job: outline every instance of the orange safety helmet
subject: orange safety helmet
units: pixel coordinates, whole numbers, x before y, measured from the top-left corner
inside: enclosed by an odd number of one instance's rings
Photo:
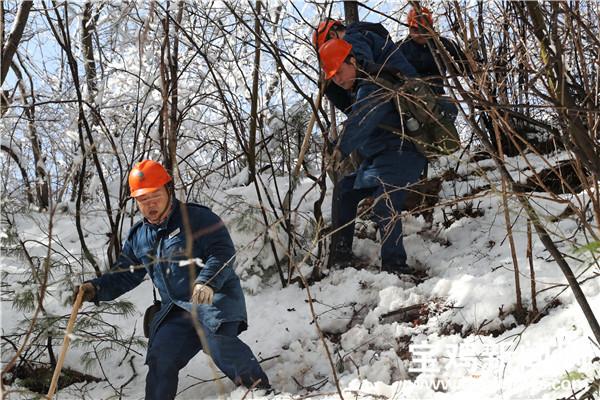
[[[131,196],[135,198],[136,197],[159,190],[163,186],[172,180],[172,178],[161,164],[152,160],[144,160],[135,164],[129,175],[128,180]]]
[[[429,27],[433,27],[433,17],[431,12],[428,8],[424,7],[420,7],[420,10],[417,14],[417,10],[413,7],[409,12],[407,18],[407,23],[410,28]]]
[[[313,32],[312,41],[314,46],[316,46],[317,50],[327,41],[327,37],[332,27],[337,26],[343,26],[342,22],[339,20],[328,19],[328,20],[320,22],[318,26],[316,31]]]
[[[319,52],[322,68],[325,73],[325,78],[330,79],[335,75],[352,50],[352,45],[343,39],[330,39],[320,48]]]

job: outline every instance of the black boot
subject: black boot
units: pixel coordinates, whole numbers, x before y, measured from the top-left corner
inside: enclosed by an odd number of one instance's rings
[[[352,265],[354,258],[351,249],[343,248],[338,248],[330,254],[329,263],[329,267],[345,268]]]
[[[390,273],[395,275],[402,280],[412,282],[416,284],[422,283],[426,280],[428,276],[425,270],[418,270],[405,264],[383,264],[381,270],[384,272]]]
[[[328,267],[331,268],[337,267],[338,268],[344,268],[352,263],[353,257],[352,251],[352,247],[343,242],[340,242],[330,247],[332,248],[329,256]]]
[[[402,275],[415,275],[417,271],[413,268],[410,267],[404,263],[402,264],[383,264],[381,268],[382,271],[385,272],[391,273],[399,276]]]

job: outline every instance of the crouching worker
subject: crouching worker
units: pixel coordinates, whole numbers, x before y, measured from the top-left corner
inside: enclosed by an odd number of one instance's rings
[[[238,338],[238,334],[248,328],[245,301],[239,279],[233,269],[235,249],[229,234],[221,219],[206,207],[191,203],[180,202],[174,196],[172,179],[162,165],[151,160],[144,160],[134,166],[129,175],[129,188],[144,218],[131,228],[116,264],[104,276],[81,284],[86,302],[110,301],[139,285],[148,273],[162,300],[160,311],[153,318],[150,327],[148,350],[146,360],[149,369],[146,379],[146,399],[175,399],[179,371],[202,349],[211,357],[220,370],[238,385],[270,389],[269,381],[249,347]],[[191,312],[196,312],[200,330],[196,330]]]
[[[319,49],[321,65],[326,79],[334,82],[341,90],[345,90],[351,102],[351,107],[345,110],[349,115],[333,155],[334,159],[344,159],[356,150],[363,160],[357,171],[342,178],[337,184],[332,201],[332,221],[335,231],[332,237],[333,248],[330,256],[334,262],[343,266],[352,255],[353,231],[359,202],[370,195],[376,199],[373,209],[374,218],[377,223],[381,238],[381,256],[382,270],[398,275],[414,274],[415,270],[407,265],[407,257],[402,238],[402,225],[400,217],[406,195],[406,187],[418,181],[427,161],[412,141],[388,128],[402,129],[403,122],[397,108],[386,92],[365,73],[365,65],[372,64],[392,66],[408,77],[416,75],[415,71],[394,44],[386,42],[382,37],[369,33],[365,34],[345,34],[343,39],[329,39]]]

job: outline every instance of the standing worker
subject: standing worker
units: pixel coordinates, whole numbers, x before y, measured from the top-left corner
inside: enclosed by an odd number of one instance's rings
[[[210,356],[222,372],[238,385],[270,390],[269,381],[249,347],[237,337],[247,326],[246,306],[239,279],[233,268],[235,249],[229,234],[222,220],[206,207],[191,203],[183,203],[175,198],[172,179],[162,165],[152,160],[145,160],[136,164],[129,174],[129,184],[131,195],[135,200],[144,219],[131,228],[117,261],[110,271],[99,278],[83,283],[84,300],[93,302],[113,300],[139,285],[148,273],[159,293],[162,301],[160,310],[151,321],[148,350],[146,360],[149,369],[146,379],[146,399],[166,400],[175,398],[179,371],[202,349]],[[201,332],[197,332],[191,312],[196,314]]]
[[[443,76],[449,72],[456,75],[471,75],[466,56],[455,42],[451,40],[436,34],[434,30],[432,13],[428,8],[422,7],[418,10],[412,6],[407,15],[407,23],[409,30],[408,36],[399,43],[399,47],[407,59],[414,67],[419,76],[426,81],[433,92],[441,96],[445,93],[443,80]],[[440,49],[430,40],[435,33],[440,42],[452,59],[451,70],[448,71],[440,55]],[[449,102],[443,102],[445,110],[455,119],[458,111],[457,106]]]
[[[358,203],[369,195],[375,198],[373,212],[381,238],[381,258],[382,270],[396,274],[409,274],[415,271],[406,264],[407,257],[402,238],[402,226],[400,215],[406,195],[405,188],[418,181],[427,162],[425,156],[419,152],[413,143],[385,126],[403,130],[403,122],[397,109],[384,90],[373,81],[365,71],[372,70],[371,65],[385,65],[398,71],[407,77],[416,77],[416,71],[391,40],[371,30],[348,29],[332,30],[336,25],[332,23],[327,31],[317,32],[315,38],[325,79],[332,80],[349,105],[340,107],[340,102],[334,104],[348,115],[343,132],[334,151],[334,160],[348,157],[355,149],[364,160],[356,172],[342,178],[334,193],[332,214],[334,233],[332,237],[333,247],[331,256],[337,264],[346,264],[351,260],[354,225]]]

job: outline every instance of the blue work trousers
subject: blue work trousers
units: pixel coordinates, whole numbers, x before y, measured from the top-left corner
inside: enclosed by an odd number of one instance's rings
[[[179,372],[203,347],[193,324],[192,318],[190,313],[175,306],[165,318],[151,339],[146,360],[149,369],[146,379],[146,400],[166,400],[175,398],[177,391]],[[205,339],[209,353],[218,368],[236,384],[250,387],[260,378],[259,388],[265,388],[269,387],[268,379],[248,346],[237,337],[239,323],[235,322],[223,323],[216,333],[212,333],[209,329],[204,328]]]
[[[382,266],[394,268],[406,266],[407,257],[402,238],[402,224],[400,216],[406,196],[406,190],[401,189],[418,181],[427,161],[421,156],[406,157],[407,163],[399,162],[391,180],[394,184],[384,183],[391,175],[388,171],[376,186],[365,188],[355,188],[356,174],[346,176],[339,181],[333,193],[333,201],[332,224],[334,229],[343,228],[333,234],[332,240],[341,251],[351,252],[358,204],[363,199],[370,196],[374,197],[373,219],[377,224],[381,239],[381,258]]]

